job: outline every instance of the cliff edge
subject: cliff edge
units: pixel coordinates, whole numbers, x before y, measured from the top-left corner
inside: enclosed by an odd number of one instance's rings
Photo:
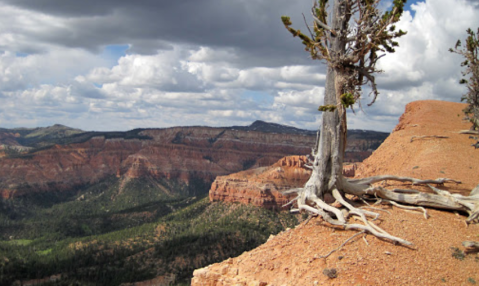
[[[466,240],[478,240],[479,225],[466,226],[464,214],[428,209],[430,218],[426,219],[419,213],[379,204],[373,207],[383,210],[377,224],[390,233],[408,240],[414,244],[414,248],[401,247],[369,235],[357,236],[327,258],[320,258],[338,247],[356,233],[332,228],[316,217],[270,238],[266,243],[255,249],[239,256],[195,271],[192,285],[375,285],[472,285],[479,282],[479,254],[464,254],[462,244]],[[462,120],[464,104],[436,101],[417,101],[409,104],[397,127],[384,143],[357,170],[356,177],[388,174],[430,178],[447,177],[463,181],[461,185],[447,184],[443,187],[451,191],[467,194],[479,181],[479,151],[470,146],[474,141],[467,135],[459,134],[460,130],[468,129],[470,125]]]

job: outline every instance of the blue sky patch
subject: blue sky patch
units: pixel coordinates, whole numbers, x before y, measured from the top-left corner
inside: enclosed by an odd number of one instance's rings
[[[111,67],[117,64],[118,59],[126,55],[126,51],[130,48],[130,45],[126,44],[121,44],[123,45],[108,45],[106,46],[100,56],[106,59],[110,62]]]

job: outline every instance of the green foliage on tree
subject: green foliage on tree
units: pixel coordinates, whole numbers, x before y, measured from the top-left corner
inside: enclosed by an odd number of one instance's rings
[[[367,84],[371,86],[374,97],[370,104],[374,103],[378,94],[374,74],[380,72],[375,66],[378,60],[387,53],[393,53],[398,45],[395,39],[407,33],[396,29],[395,23],[400,20],[406,0],[394,0],[392,9],[382,14],[377,8],[380,0],[355,1],[349,0],[337,1],[337,16],[334,21],[328,14],[328,0],[320,0],[312,7],[312,16],[314,20],[312,30],[308,26],[308,33],[304,33],[300,30],[292,28],[291,17],[283,16],[282,21],[286,29],[295,37],[299,37],[312,59],[323,60],[336,72],[341,73],[344,77],[337,97],[344,97],[348,99],[339,101],[344,107],[352,107],[354,103],[358,101],[361,96],[361,86]],[[335,111],[329,106],[319,107],[319,111]]]
[[[468,35],[463,46],[461,40],[458,40],[453,50],[452,47],[449,51],[460,55],[464,57],[464,61],[461,63],[461,67],[465,67],[462,73],[463,78],[461,78],[460,83],[467,86],[467,93],[462,96],[461,100],[466,102],[468,105],[464,110],[464,112],[471,122],[472,124],[471,130],[479,130],[479,56],[479,27],[476,33],[471,29],[466,30]]]

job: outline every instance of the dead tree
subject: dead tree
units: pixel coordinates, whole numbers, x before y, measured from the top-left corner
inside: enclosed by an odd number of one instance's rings
[[[479,192],[466,197],[435,188],[430,184],[440,184],[453,181],[449,179],[422,180],[392,176],[381,176],[356,180],[348,180],[342,176],[343,161],[345,152],[347,127],[346,109],[359,102],[362,94],[361,86],[370,85],[372,98],[369,105],[373,104],[378,94],[374,75],[380,71],[376,67],[377,61],[388,53],[392,53],[398,44],[394,39],[407,34],[394,26],[402,14],[405,0],[394,0],[392,10],[382,13],[377,8],[379,0],[334,0],[333,8],[329,10],[327,0],[320,0],[312,6],[313,25],[306,34],[293,28],[289,17],[283,16],[282,21],[288,31],[300,38],[313,59],[321,60],[327,63],[327,71],[324,101],[324,105],[318,108],[322,113],[322,121],[321,132],[313,152],[311,165],[312,173],[304,187],[288,191],[288,193],[297,193],[295,200],[297,204],[295,211],[303,210],[319,215],[329,223],[351,229],[368,232],[380,238],[407,245],[412,245],[407,241],[387,233],[372,222],[379,214],[355,207],[346,199],[345,194],[354,195],[364,199],[379,198],[397,203],[469,212],[468,223],[477,220],[479,213]],[[425,193],[414,190],[389,190],[373,184],[385,180],[407,181],[416,184],[428,184],[436,194]],[[331,196],[342,205],[341,209],[326,203]],[[348,222],[349,216],[358,216],[363,224]]]

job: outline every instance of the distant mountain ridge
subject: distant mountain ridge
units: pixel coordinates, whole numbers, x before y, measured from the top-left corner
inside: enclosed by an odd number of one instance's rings
[[[21,145],[29,147],[36,147],[41,141],[45,145],[45,143],[58,144],[62,144],[79,143],[84,142],[96,136],[104,136],[107,138],[130,138],[134,137],[140,132],[145,130],[154,129],[183,128],[183,126],[163,128],[139,128],[127,131],[85,131],[58,124],[49,127],[27,128],[0,128],[0,133],[15,134],[16,141]],[[307,130],[280,124],[256,120],[252,124],[245,126],[210,127],[215,128],[231,130],[252,131],[267,133],[290,134],[315,135],[316,131]],[[208,126],[184,126],[185,127],[199,128]],[[3,141],[0,135],[0,144],[7,144]],[[69,137],[69,140],[65,139]]]
[[[233,129],[247,131],[253,131],[269,133],[292,134],[312,135],[316,135],[316,131],[307,130],[294,127],[280,124],[267,122],[259,120],[255,120],[251,125],[247,126],[234,126],[229,128]]]
[[[137,129],[121,132],[86,132],[60,125],[42,128],[26,129],[0,129],[0,195],[5,198],[17,197],[33,193],[64,192],[86,185],[96,184],[111,176],[116,176],[122,180],[120,187],[130,180],[145,178],[153,180],[161,192],[171,195],[187,195],[206,194],[210,185],[216,177],[233,173],[255,167],[269,166],[285,156],[309,154],[316,139],[316,132],[261,121],[257,121],[248,126],[238,127],[176,127],[157,129]],[[387,133],[363,131],[349,133],[346,154],[346,161],[363,161],[387,137]]]
[[[126,131],[85,131],[58,124],[48,127],[26,128],[0,128],[0,144],[9,145],[19,145],[27,147],[35,147],[52,145],[57,144],[68,144],[85,142],[90,139],[97,136],[102,136],[108,139],[118,138],[129,139],[135,138],[142,139],[152,139],[138,134],[145,130],[149,130],[177,128],[202,128],[208,126],[193,126],[158,128],[139,128]],[[292,134],[312,136],[317,136],[317,131],[303,129],[281,124],[256,120],[251,124],[246,126],[216,127],[207,127],[209,128],[246,131],[252,131],[265,133]],[[389,133],[369,130],[361,130],[349,129],[348,135],[386,138]]]
[[[67,137],[84,132],[83,130],[71,128],[60,124],[56,124],[48,127],[28,128],[16,128],[10,129],[4,128],[0,128],[0,133],[8,134],[12,134],[14,138],[17,138],[17,142],[22,145],[27,145],[34,144],[40,141],[47,141]],[[2,137],[0,137],[0,144],[1,142]]]

